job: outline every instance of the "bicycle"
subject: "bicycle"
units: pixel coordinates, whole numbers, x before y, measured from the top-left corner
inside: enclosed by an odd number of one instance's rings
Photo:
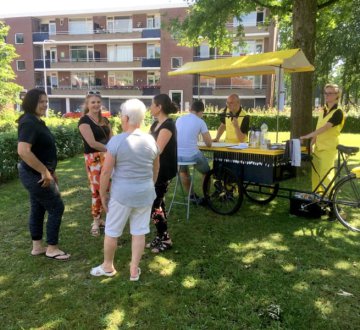
[[[265,205],[276,197],[283,197],[291,199],[298,194],[302,194],[306,196],[306,200],[301,206],[303,211],[311,210],[314,206],[318,208],[320,214],[328,214],[335,217],[342,224],[350,230],[360,232],[360,166],[350,169],[348,166],[348,158],[359,151],[359,147],[347,147],[342,145],[338,145],[338,162],[337,166],[332,167],[320,181],[317,187],[311,192],[280,187],[278,182],[272,179],[264,183],[248,181],[243,180],[242,174],[246,165],[241,165],[231,162],[231,159],[224,159],[221,161],[214,162],[214,168],[206,175],[203,185],[203,193],[209,207],[215,212],[219,214],[228,215],[234,214],[241,206],[244,194],[252,201]],[[326,176],[334,169],[336,174],[326,188],[324,184]],[[324,189],[322,194],[315,193],[321,185]],[[286,191],[288,195],[280,195],[281,191]],[[345,170],[345,176],[341,175]]]

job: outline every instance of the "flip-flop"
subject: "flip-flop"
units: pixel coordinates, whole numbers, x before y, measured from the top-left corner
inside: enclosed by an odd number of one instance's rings
[[[53,255],[55,256],[50,256],[45,254],[47,258],[59,261],[68,261],[70,258],[70,254],[68,254],[64,252],[64,253]],[[60,258],[64,256],[68,256],[65,258]]]
[[[93,268],[92,268],[90,272],[91,275],[94,276],[98,277],[101,276],[113,277],[117,272],[118,271],[114,270],[111,272],[107,272],[103,269],[101,265],[98,266]]]
[[[131,275],[129,279],[131,281],[138,281],[140,277],[141,273],[141,270],[139,266],[138,268],[138,272],[137,276],[133,277]]]

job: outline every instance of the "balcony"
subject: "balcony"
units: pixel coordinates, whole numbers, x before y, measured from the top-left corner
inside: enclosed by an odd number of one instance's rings
[[[64,95],[68,96],[75,95],[85,95],[90,90],[96,90],[100,91],[103,97],[120,96],[144,96],[155,95],[160,94],[160,85],[148,86],[134,86],[136,85],[128,86],[93,86],[75,87],[70,85],[68,86],[52,87],[51,92],[52,95]]]
[[[49,33],[47,32],[34,32],[33,35],[33,42],[43,42],[44,40],[48,40],[49,38]]]
[[[68,31],[64,31],[49,35],[49,32],[33,32],[33,42],[42,42],[47,39],[51,39],[58,42],[63,41],[80,41],[84,40],[87,41],[91,40],[95,43],[100,43],[104,40],[111,40],[134,39],[149,39],[151,38],[160,39],[161,32],[160,29],[139,29],[127,31],[111,31],[104,29],[94,29],[83,31],[81,33],[75,34]]]
[[[160,67],[160,59],[148,59],[141,57],[134,57],[132,61],[109,61],[105,58],[98,57],[92,60],[81,59],[61,58],[56,61],[50,61],[50,59],[46,59],[46,69],[59,70],[63,71],[65,69],[71,70],[74,69],[87,69],[92,70],[97,69],[106,70],[115,70],[119,68],[130,68],[153,67]],[[35,59],[34,62],[34,69],[43,69],[44,65],[43,63],[43,59]]]
[[[145,67],[160,67],[160,62],[161,64],[160,58],[143,58],[142,61],[142,65],[140,66]]]
[[[37,69],[43,69],[44,67],[44,63],[43,59],[38,59],[34,60],[34,68]],[[48,69],[52,66],[51,65],[50,59],[45,59],[45,68]]]
[[[142,32],[142,38],[160,38],[161,36],[161,30],[159,29],[143,29]]]

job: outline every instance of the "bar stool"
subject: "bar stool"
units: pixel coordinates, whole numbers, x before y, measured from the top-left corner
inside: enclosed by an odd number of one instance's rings
[[[172,201],[169,207],[168,214],[170,214],[170,212],[174,204],[183,205],[187,207],[186,219],[188,222],[189,218],[190,202],[190,197],[192,193],[192,191],[195,175],[195,168],[196,162],[178,162],[178,169],[175,184]],[[188,166],[189,168],[190,180],[190,188],[188,193],[185,192],[182,183],[180,175],[180,166]],[[178,189],[178,185],[179,186],[181,187],[182,197],[183,201],[177,201],[175,200],[177,193]]]

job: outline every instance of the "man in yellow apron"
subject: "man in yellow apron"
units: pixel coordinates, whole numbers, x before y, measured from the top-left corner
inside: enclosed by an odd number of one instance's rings
[[[334,84],[326,84],[324,91],[325,100],[326,104],[319,115],[316,130],[304,136],[300,137],[300,139],[307,139],[311,138],[311,145],[314,145],[313,156],[312,183],[312,189],[319,193],[323,192],[325,187],[321,186],[317,187],[320,181],[334,164],[337,154],[337,150],[336,148],[339,143],[339,136],[344,124],[345,117],[343,111],[337,107],[340,95],[339,87]],[[331,171],[326,177],[323,183],[327,187],[334,176],[334,171]]]
[[[236,94],[231,94],[227,99],[226,107],[221,115],[221,123],[217,131],[216,138],[212,141],[217,142],[221,137],[225,130],[226,132],[226,137],[225,142],[234,143],[247,142],[248,138],[248,134],[250,117],[246,113],[240,106],[240,97]]]

